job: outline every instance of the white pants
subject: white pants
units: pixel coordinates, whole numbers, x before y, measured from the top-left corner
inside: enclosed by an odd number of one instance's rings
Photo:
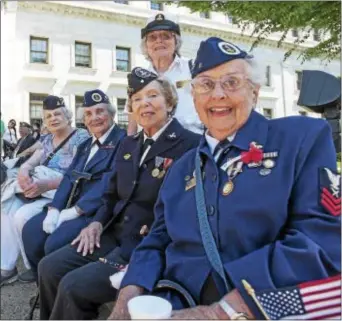
[[[11,270],[15,268],[18,257],[21,251],[26,268],[29,270],[30,266],[26,257],[22,240],[22,230],[25,224],[28,220],[42,211],[44,206],[52,200],[47,198],[42,198],[31,203],[25,204],[15,196],[4,202],[1,202],[1,269],[6,270]],[[33,234],[32,237],[36,237]]]

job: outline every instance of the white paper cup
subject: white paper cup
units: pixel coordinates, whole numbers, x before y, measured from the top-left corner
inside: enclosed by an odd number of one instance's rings
[[[144,295],[142,296],[138,296],[128,301],[128,310],[132,319],[170,319],[172,310],[172,305],[166,300],[162,298],[156,296],[148,295]]]

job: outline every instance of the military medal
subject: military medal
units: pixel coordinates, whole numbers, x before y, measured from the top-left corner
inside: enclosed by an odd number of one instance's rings
[[[231,180],[229,181],[228,182],[224,184],[222,192],[222,195],[226,196],[230,194],[233,190],[234,188],[234,184]]]
[[[160,170],[158,168],[154,168],[152,171],[152,176],[156,178],[156,176],[157,178],[160,173]]]
[[[233,190],[234,189],[234,185],[233,180],[238,174],[242,172],[243,162],[241,161],[233,163],[232,164],[231,160],[227,160],[230,164],[231,165],[227,168],[227,172],[228,180],[224,185],[222,191],[222,195],[225,196],[229,195]]]
[[[157,178],[158,176],[158,179],[161,171],[160,169],[159,169],[163,162],[164,162],[164,158],[159,156],[156,156],[155,161],[155,167],[152,171],[152,177]]]
[[[165,169],[161,170],[158,176],[159,179],[163,178],[165,174],[165,170],[163,170]]]

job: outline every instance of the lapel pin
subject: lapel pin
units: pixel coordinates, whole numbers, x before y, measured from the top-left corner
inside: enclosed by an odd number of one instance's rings
[[[267,168],[262,168],[259,172],[260,175],[262,176],[266,176],[270,174],[271,173],[271,169]]]
[[[176,136],[175,132],[174,132],[170,134],[169,133],[168,138],[172,139],[176,138]]]
[[[124,159],[127,160],[131,158],[131,154],[128,153],[124,155]]]
[[[270,169],[274,167],[275,165],[275,161],[271,159],[267,159],[263,161],[263,165],[266,169]]]

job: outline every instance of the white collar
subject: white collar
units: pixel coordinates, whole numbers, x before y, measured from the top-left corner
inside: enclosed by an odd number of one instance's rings
[[[168,126],[171,122],[173,119],[172,117],[164,126],[155,133],[152,137],[148,137],[145,133],[144,131],[144,143],[146,139],[151,138],[154,142],[158,139]]]
[[[175,68],[175,67],[180,68],[181,64],[181,59],[176,53],[176,55],[173,61],[167,70],[161,74],[165,74]],[[149,70],[150,70],[156,74],[159,75],[162,73],[159,73],[155,70],[153,65],[151,61],[150,63]]]
[[[209,135],[209,133],[207,129],[205,133],[205,138],[208,144],[210,150],[212,154],[213,154],[216,147],[219,143],[220,141],[213,137]],[[233,141],[236,135],[236,133],[233,134],[227,137],[227,139],[231,142]]]
[[[97,140],[102,144],[103,144],[111,132],[114,127],[115,127],[115,123],[113,123],[113,124],[104,135],[103,135]],[[92,145],[97,139],[93,134],[92,137]]]

